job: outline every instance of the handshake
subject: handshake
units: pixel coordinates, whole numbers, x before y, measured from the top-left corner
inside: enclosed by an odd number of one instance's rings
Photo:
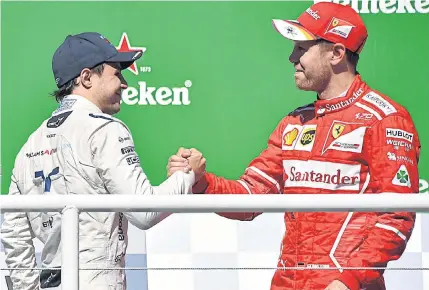
[[[167,166],[167,176],[170,177],[174,172],[178,171],[182,171],[186,173],[192,170],[195,175],[195,184],[204,176],[206,168],[206,160],[203,156],[201,152],[194,148],[190,149],[186,149],[182,147],[178,151],[176,155],[173,155],[169,158]]]

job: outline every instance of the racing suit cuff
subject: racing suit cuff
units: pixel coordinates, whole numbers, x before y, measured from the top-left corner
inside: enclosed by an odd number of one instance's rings
[[[337,280],[341,281],[344,285],[345,285],[351,290],[359,290],[360,288],[360,283],[358,279],[349,271],[344,271]]]
[[[206,189],[207,189],[209,184],[207,178],[207,173],[205,173],[201,179],[193,186],[192,191],[195,194],[201,194],[205,193]]]

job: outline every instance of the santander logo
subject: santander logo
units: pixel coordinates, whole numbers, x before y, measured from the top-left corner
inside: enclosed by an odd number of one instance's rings
[[[314,11],[310,8],[309,8],[305,11],[316,20],[320,19],[320,16],[318,15],[318,11]]]
[[[359,164],[354,165],[338,163],[317,161],[313,160],[304,161],[300,160],[284,160],[283,164],[286,176],[285,181],[285,187],[301,187],[334,190],[346,190],[357,191],[359,190],[361,165]]]

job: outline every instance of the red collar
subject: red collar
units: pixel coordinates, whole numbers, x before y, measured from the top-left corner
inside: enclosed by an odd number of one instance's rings
[[[356,102],[358,98],[362,96],[362,94],[366,91],[368,87],[366,83],[362,80],[359,74],[355,76],[355,78],[352,84],[344,97],[340,97],[328,100],[318,100],[314,102],[315,110],[317,116],[323,115],[339,111],[345,109],[349,107]]]

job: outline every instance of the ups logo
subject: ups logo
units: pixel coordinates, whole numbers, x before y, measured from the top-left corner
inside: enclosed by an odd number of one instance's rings
[[[306,145],[310,144],[314,141],[316,130],[312,128],[308,128],[310,129],[305,130],[302,135],[300,141],[300,142],[302,145]]]

